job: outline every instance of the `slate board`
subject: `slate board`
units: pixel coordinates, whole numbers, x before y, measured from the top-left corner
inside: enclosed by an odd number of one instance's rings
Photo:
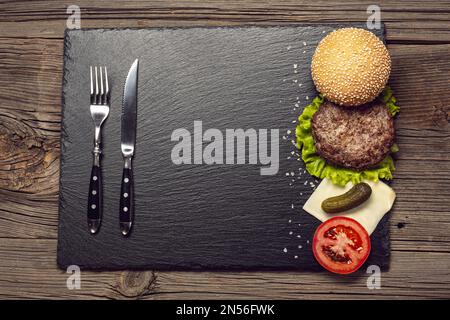
[[[291,142],[295,137],[295,120],[305,106],[316,94],[310,75],[310,61],[316,46],[326,33],[343,25],[310,26],[140,29],[92,29],[67,31],[65,35],[58,252],[57,262],[62,269],[75,264],[84,269],[233,270],[322,270],[314,260],[311,250],[311,238],[319,222],[300,208],[313,191],[308,182],[319,183],[306,173],[298,175],[303,169],[303,163],[290,154],[297,151]],[[174,165],[170,154],[176,142],[170,141],[174,129],[185,128],[192,133],[195,120],[202,120],[203,129],[216,128],[225,133],[225,129],[279,129],[279,170],[277,175],[260,175],[261,165]],[[86,226],[87,191],[92,161],[93,125],[89,111],[89,65],[106,65],[109,71],[112,102],[109,116],[103,128],[104,217],[100,233],[92,237]],[[120,123],[122,88],[128,69],[135,58],[140,58],[136,155],[134,159],[136,210],[134,230],[129,238],[121,237],[118,226],[118,213],[122,158],[120,150]],[[388,223],[386,217],[372,236],[372,253],[368,263],[387,268],[389,260]],[[382,39],[384,29],[373,31]]]

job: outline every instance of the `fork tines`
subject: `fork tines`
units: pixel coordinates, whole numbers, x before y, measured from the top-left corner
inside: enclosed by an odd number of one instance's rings
[[[90,83],[91,87],[90,96],[91,104],[98,104],[105,105],[109,103],[110,95],[108,80],[107,71],[106,65],[105,67],[99,67],[95,66],[95,67],[90,66]]]

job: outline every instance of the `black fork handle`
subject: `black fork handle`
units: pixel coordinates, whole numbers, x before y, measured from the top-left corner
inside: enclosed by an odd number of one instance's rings
[[[88,204],[87,218],[88,222],[89,231],[93,234],[97,233],[100,227],[102,215],[102,179],[100,166],[94,164],[92,167],[89,187]]]

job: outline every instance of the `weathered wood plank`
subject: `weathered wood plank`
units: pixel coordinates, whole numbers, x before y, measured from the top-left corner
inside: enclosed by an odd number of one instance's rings
[[[450,168],[450,108],[449,75],[450,67],[450,2],[409,1],[400,3],[381,3],[382,17],[386,24],[388,42],[393,61],[391,84],[403,109],[396,122],[398,142],[402,150],[398,155],[396,178],[393,185],[398,196],[391,218],[392,258],[391,271],[382,274],[382,289],[373,291],[366,288],[364,274],[343,278],[328,274],[290,273],[246,273],[126,272],[82,272],[82,290],[67,290],[65,282],[68,275],[56,268],[57,207],[62,53],[62,39],[67,17],[65,10],[69,4],[64,1],[0,2],[0,169],[0,298],[128,298],[139,297],[153,299],[188,298],[375,298],[450,298],[450,262],[449,237],[450,212],[448,208]],[[338,5],[327,1],[301,2],[291,0],[280,3],[249,1],[209,1],[205,2],[167,1],[111,3],[106,7],[101,1],[80,1],[83,27],[130,27],[302,23],[363,21],[367,18],[366,7],[373,1],[347,1]]]
[[[36,41],[5,38],[0,38],[0,63],[2,71],[0,75],[0,137],[0,188],[8,190],[20,190],[24,192],[35,192],[56,193],[58,189],[59,164],[60,115],[61,109],[62,45],[61,41],[55,40]]]
[[[16,239],[0,239],[0,274],[1,298],[23,297],[34,298],[56,297],[61,298],[126,298],[165,299],[183,298],[196,299],[219,297],[227,299],[236,298],[262,299],[273,298],[291,299],[308,298],[326,299],[335,298],[350,298],[367,299],[381,297],[388,298],[439,298],[450,294],[450,281],[449,274],[450,264],[449,253],[417,252],[413,253],[406,251],[393,252],[393,259],[398,262],[393,265],[390,271],[382,274],[382,288],[378,290],[369,290],[366,285],[367,275],[362,272],[348,277],[341,277],[327,273],[263,272],[234,272],[230,273],[208,272],[127,272],[81,272],[81,290],[68,290],[65,283],[69,274],[55,269],[56,239],[34,239],[20,240]]]
[[[366,9],[375,2],[371,1],[347,1],[343,3],[339,1],[298,1],[292,0],[280,2],[242,1],[203,1],[202,3],[185,1],[154,1],[150,2],[134,1],[127,1],[125,5],[121,3],[110,2],[106,5],[101,1],[84,1],[76,2],[81,10],[82,27],[145,27],[207,25],[211,26],[245,24],[314,23],[328,23],[366,21],[368,16]],[[448,2],[425,2],[409,0],[400,3],[386,2],[379,3],[383,20],[387,26],[387,42],[450,43],[450,31],[448,27],[450,20],[450,6]],[[35,1],[31,3],[26,0],[2,3],[0,36],[16,37],[61,38],[66,24],[67,15],[66,10],[71,3],[64,1]]]

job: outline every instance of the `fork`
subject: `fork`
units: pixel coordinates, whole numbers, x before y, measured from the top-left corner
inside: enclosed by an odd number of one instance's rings
[[[94,145],[93,154],[93,163],[90,180],[88,200],[88,206],[87,219],[89,231],[93,234],[97,233],[101,225],[102,213],[102,186],[101,159],[101,128],[103,123],[108,116],[110,103],[110,93],[108,81],[107,71],[106,67],[98,67],[100,68],[90,66],[90,111],[95,127]]]

